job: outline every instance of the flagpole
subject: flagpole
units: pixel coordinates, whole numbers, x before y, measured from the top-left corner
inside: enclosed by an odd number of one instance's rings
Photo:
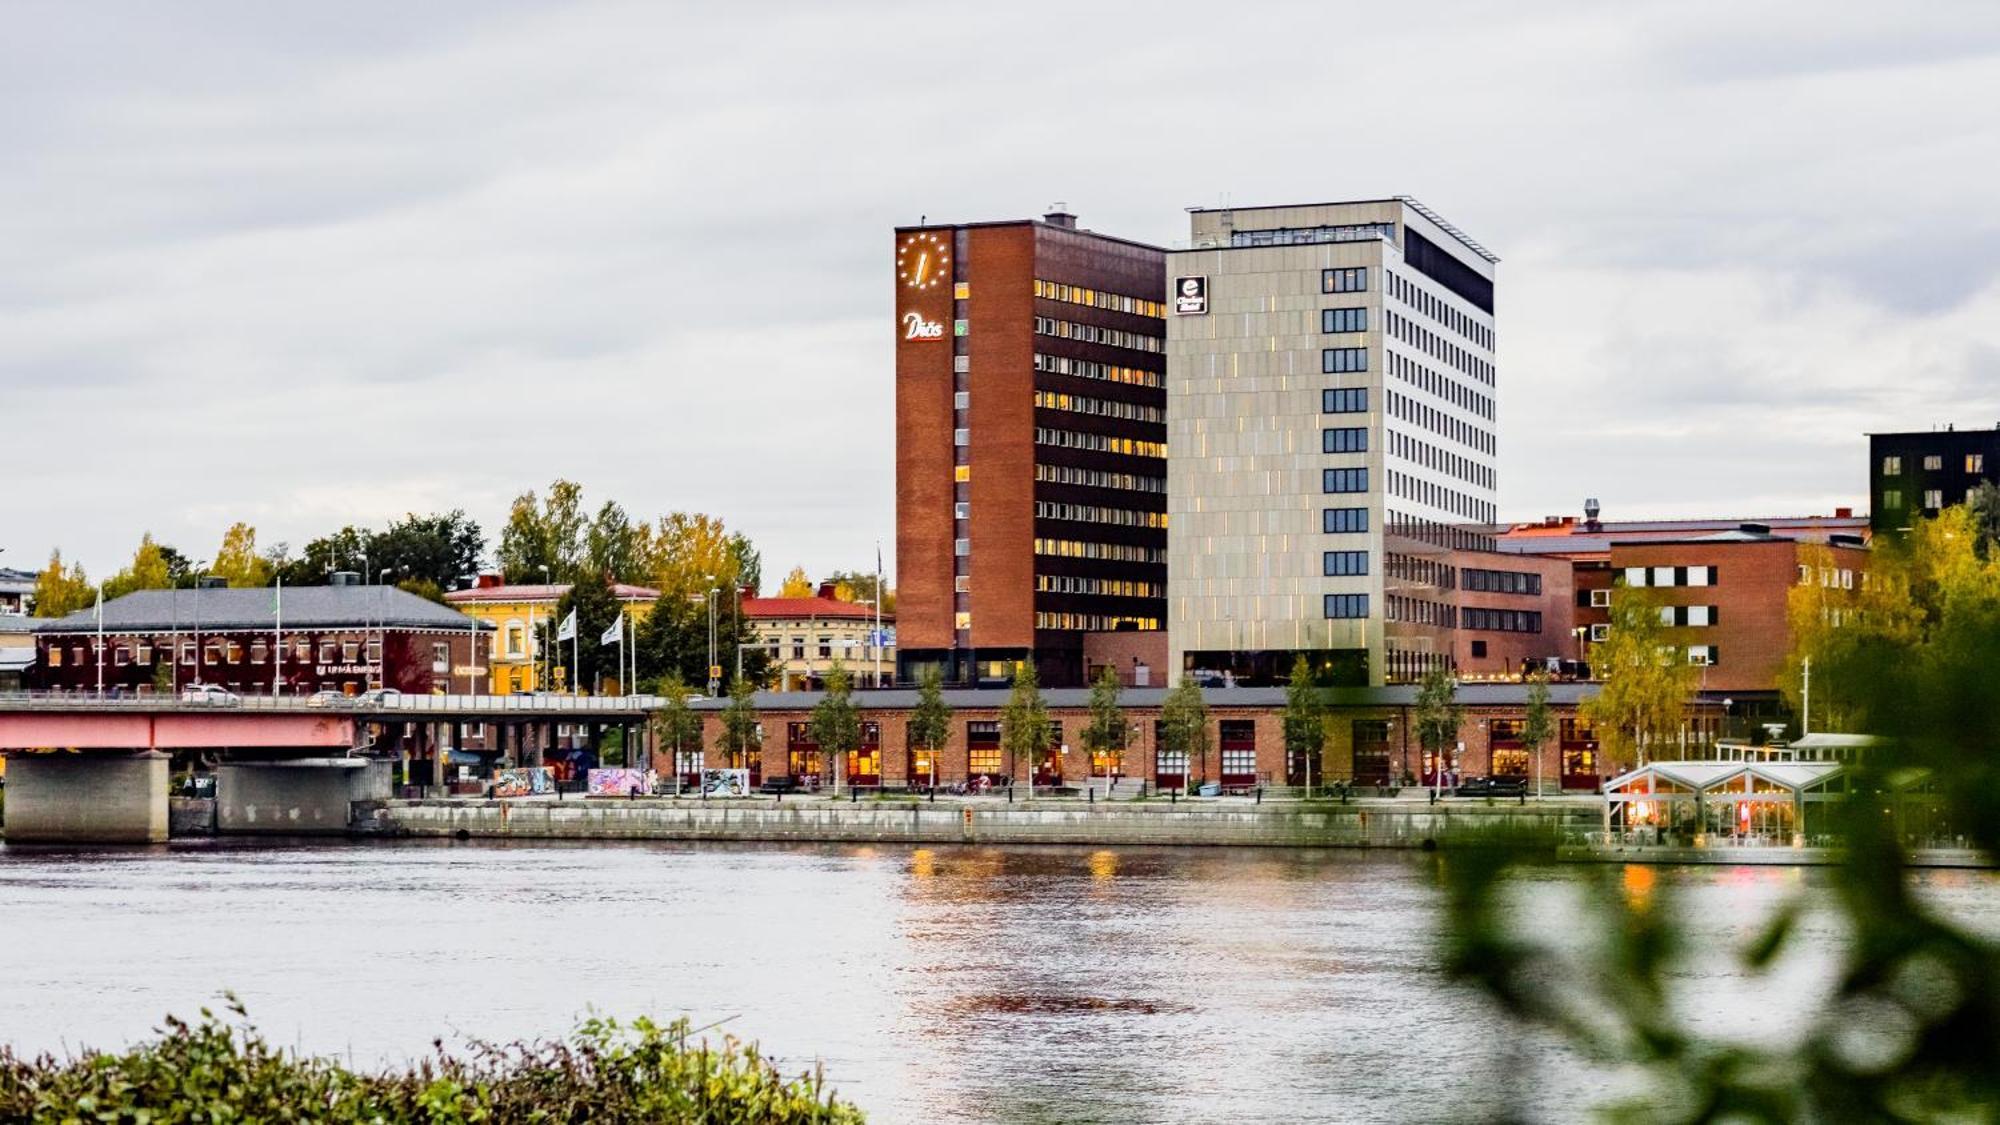
[[[882,663],[883,655],[882,616],[883,591],[881,546],[878,540],[877,549],[877,566],[876,577],[877,581],[874,593],[875,623],[874,635],[871,639],[873,643],[875,661],[875,685],[879,690],[882,686]]]
[[[101,584],[97,587],[95,609],[97,635],[96,652],[96,686],[97,694],[101,699],[104,690],[103,671],[105,658],[104,647],[103,604],[103,588]]]
[[[273,693],[274,699],[281,695],[282,679],[283,644],[282,637],[282,575],[277,575],[275,584],[274,607],[274,630]]]

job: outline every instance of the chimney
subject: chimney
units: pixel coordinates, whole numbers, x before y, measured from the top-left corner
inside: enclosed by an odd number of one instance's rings
[[[1739,524],[1738,530],[1743,533],[1753,535],[1762,535],[1767,536],[1771,534],[1771,529],[1769,525],[1761,523],[1747,522]]]
[[[1076,229],[1076,216],[1067,210],[1067,203],[1057,202],[1050,205],[1052,209],[1043,216],[1043,221],[1049,225],[1069,229]]]
[[[211,575],[206,575],[198,579],[197,589],[223,589],[228,587],[227,578]]]
[[[1601,508],[1598,498],[1591,497],[1585,500],[1584,504],[1585,526],[1587,530],[1594,531],[1599,530],[1601,525],[1599,519]]]
[[[1836,519],[1851,519],[1853,515],[1853,509],[1850,507],[1836,507],[1834,515]]]
[[[835,595],[836,584],[831,581],[826,581],[819,584],[817,592],[818,597],[826,599],[833,599]]]
[[[496,572],[486,572],[478,575],[475,584],[475,589],[484,589],[497,588],[503,584],[503,576]]]
[[[335,587],[350,587],[360,585],[360,573],[351,571],[335,571],[330,576],[329,585]]]

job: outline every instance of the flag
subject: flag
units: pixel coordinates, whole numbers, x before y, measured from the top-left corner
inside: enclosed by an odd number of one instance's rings
[[[575,638],[577,630],[576,612],[573,608],[560,624],[556,636],[558,642]]]
[[[600,636],[600,646],[622,642],[624,619],[621,613]]]

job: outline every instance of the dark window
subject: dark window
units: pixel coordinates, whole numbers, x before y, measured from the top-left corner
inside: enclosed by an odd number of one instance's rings
[[[1323,390],[1323,413],[1359,413],[1368,411],[1367,388],[1336,388]]]
[[[1326,308],[1322,312],[1322,332],[1327,333],[1367,332],[1367,309],[1363,307]]]
[[[1324,616],[1329,619],[1351,619],[1366,618],[1368,614],[1368,594],[1328,594],[1324,600]]]
[[[1369,574],[1368,557],[1367,551],[1328,551],[1323,553],[1323,573],[1327,576],[1362,576]]]
[[[1325,533],[1353,533],[1366,532],[1368,528],[1368,508],[1339,508],[1323,510],[1324,529]]]
[[[1323,470],[1323,491],[1327,493],[1351,493],[1366,492],[1368,488],[1368,470],[1364,468],[1328,469]]]
[[[1405,229],[1404,255],[1406,263],[1433,279],[1458,296],[1488,314],[1494,313],[1494,291],[1492,282],[1445,250],[1432,243],[1415,231]]]
[[[1367,439],[1368,431],[1365,427],[1327,429],[1323,431],[1323,453],[1351,453],[1366,452],[1368,447]]]
[[[1323,270],[1323,292],[1332,293],[1363,292],[1368,289],[1367,267],[1358,268],[1332,269]]]
[[[1332,348],[1323,350],[1323,373],[1353,373],[1366,372],[1368,368],[1368,350],[1364,348]]]

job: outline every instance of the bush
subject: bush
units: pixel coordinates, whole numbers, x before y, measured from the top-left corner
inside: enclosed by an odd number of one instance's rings
[[[862,1121],[860,1111],[828,1094],[818,1073],[786,1079],[752,1047],[726,1037],[718,1046],[694,1041],[685,1019],[663,1027],[641,1017],[628,1027],[607,1019],[589,1019],[568,1039],[501,1046],[475,1042],[462,1057],[435,1043],[435,1054],[402,1071],[374,1074],[353,1071],[328,1060],[273,1048],[250,1026],[232,997],[227,1010],[243,1022],[228,1023],[206,1008],[193,1025],[170,1016],[158,1039],[118,1055],[88,1051],[73,1058],[23,1058],[0,1046],[0,1121],[144,1121],[158,1124],[245,1121],[382,1122],[387,1123],[558,1122],[844,1123]]]

